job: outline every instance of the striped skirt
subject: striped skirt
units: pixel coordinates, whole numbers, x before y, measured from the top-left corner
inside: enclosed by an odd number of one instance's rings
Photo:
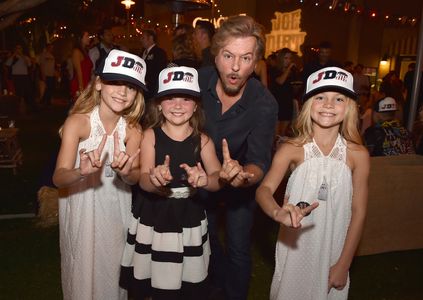
[[[210,253],[207,226],[207,220],[204,208],[195,196],[186,198],[164,198],[142,192],[136,196],[133,207],[133,217],[128,231],[128,235],[122,262],[120,283],[121,287],[126,288],[133,299],[143,299],[149,295],[154,299],[203,299],[207,297],[208,289],[207,275]]]

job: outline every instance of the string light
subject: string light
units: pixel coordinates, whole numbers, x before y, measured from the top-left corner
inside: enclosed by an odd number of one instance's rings
[[[387,22],[389,21],[391,25],[392,24],[410,25],[415,26],[418,20],[415,16],[406,16],[400,15],[400,16],[393,14],[381,11],[381,10],[369,7],[364,7],[356,4],[357,0],[298,0],[298,3],[302,5],[311,4],[316,7],[326,8],[331,11],[343,11],[344,13],[357,14],[363,14],[368,16],[372,19],[376,19],[381,18]]]

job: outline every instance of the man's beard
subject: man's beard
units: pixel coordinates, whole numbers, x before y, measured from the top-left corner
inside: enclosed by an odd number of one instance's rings
[[[238,87],[230,87],[226,85],[224,84],[226,83],[222,83],[223,91],[229,96],[236,96],[239,92],[241,88],[237,86]]]
[[[221,79],[220,82],[221,80],[222,87],[224,92],[229,96],[237,96],[240,91],[243,85],[242,84],[238,86],[233,86],[233,87],[226,85],[225,81]]]

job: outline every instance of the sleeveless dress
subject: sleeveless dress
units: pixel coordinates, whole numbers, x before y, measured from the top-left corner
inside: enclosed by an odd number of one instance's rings
[[[122,263],[121,280],[121,286],[129,290],[129,296],[135,299],[143,299],[147,296],[152,296],[152,299],[204,299],[207,294],[207,272],[209,261],[210,251],[205,210],[195,193],[194,189],[190,188],[186,180],[186,172],[178,166],[183,162],[193,167],[200,159],[199,155],[200,145],[200,139],[191,136],[183,141],[175,141],[170,138],[159,128],[155,128],[155,165],[163,164],[166,155],[170,155],[170,169],[173,179],[170,185],[172,194],[167,197],[140,191],[133,209],[133,219],[128,232],[127,243]]]
[[[68,188],[60,190],[59,209],[60,239],[62,286],[64,299],[84,300],[93,299],[127,299],[126,291],[119,287],[120,262],[125,244],[127,227],[130,219],[131,199],[131,191],[129,186],[125,183],[107,166],[109,158],[113,155],[114,142],[113,133],[107,137],[107,140],[100,159],[107,162],[100,171],[89,175],[84,179]],[[95,107],[90,116],[91,131],[88,139],[79,143],[75,167],[79,168],[79,150],[84,148],[89,151],[97,148],[104,135],[105,131],[99,116],[98,107]],[[121,117],[114,131],[119,132],[120,142],[120,150],[125,152],[125,146],[123,142],[126,132],[126,121]]]
[[[88,85],[91,79],[92,74],[93,64],[88,54],[89,53],[83,53],[84,57],[83,59],[80,63],[82,75],[82,81],[84,90]],[[74,70],[74,75],[71,81],[71,95],[73,98],[75,102],[76,99],[76,94],[79,89],[79,85],[76,73]]]
[[[286,194],[289,198],[289,202],[295,205],[300,201],[310,202],[319,201],[319,206],[308,216],[302,220],[302,227],[298,229],[288,228],[281,225],[276,246],[276,257],[275,270],[272,281],[270,299],[275,300],[299,300],[347,299],[350,280],[342,291],[332,288],[329,294],[327,292],[330,267],[336,263],[342,251],[351,218],[352,192],[352,173],[346,162],[346,141],[339,135],[329,155],[325,156],[314,141],[304,145],[304,161],[292,172],[287,185]],[[326,184],[326,189],[322,188],[322,184]]]

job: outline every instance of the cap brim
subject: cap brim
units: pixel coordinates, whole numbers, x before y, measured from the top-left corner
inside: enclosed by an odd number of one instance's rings
[[[136,80],[132,77],[123,74],[109,73],[104,73],[98,76],[105,81],[118,81],[127,82],[130,84],[135,86],[141,90],[146,91],[148,91],[147,86],[140,82],[141,81]]]
[[[324,86],[317,88],[303,95],[303,101],[305,101],[315,95],[319,93],[329,91],[338,92],[354,100],[358,99],[357,98],[357,94],[348,89],[342,87],[336,86]]]
[[[168,95],[172,95],[176,94],[185,95],[191,96],[199,98],[201,96],[200,92],[198,92],[186,89],[170,89],[168,90],[167,90],[157,93],[154,98],[158,99]]]

